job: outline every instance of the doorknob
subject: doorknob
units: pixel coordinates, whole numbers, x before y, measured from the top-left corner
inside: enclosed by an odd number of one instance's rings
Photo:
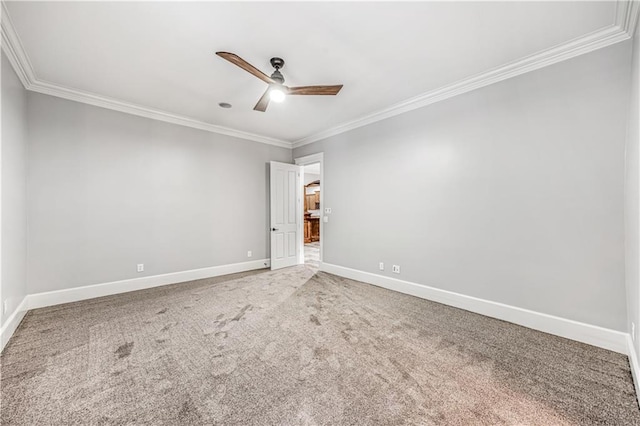
[[[279,229],[275,228],[271,228],[272,231],[276,231]]]

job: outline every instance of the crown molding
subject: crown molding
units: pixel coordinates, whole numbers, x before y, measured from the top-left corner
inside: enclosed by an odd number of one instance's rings
[[[27,56],[20,40],[16,32],[4,1],[2,1],[0,28],[2,43],[2,48],[21,82],[25,88],[29,88],[36,79],[31,63]]]
[[[42,81],[37,81],[27,88],[28,90],[100,107],[165,122],[238,138],[291,149],[292,146],[290,142],[226,127],[212,124],[187,117],[130,103],[107,97],[73,89]]]
[[[2,48],[19,78],[26,89],[31,91],[53,96],[134,115],[233,137],[291,149],[291,142],[213,124],[164,111],[147,107],[97,94],[66,87],[41,80],[37,78],[30,61],[16,32],[4,1],[3,0],[1,23]]]
[[[296,148],[398,115],[483,87],[541,68],[633,38],[640,17],[640,0],[616,0],[614,16],[614,23],[610,26],[570,41],[555,46],[496,68],[422,94],[395,104],[383,109],[306,137],[293,142],[292,147]]]
[[[640,13],[640,0],[619,0],[616,2],[615,15],[615,20],[614,25],[618,26],[628,34],[631,39],[634,36],[638,22]]]
[[[2,47],[23,85],[28,90],[126,113],[215,133],[286,148],[296,148],[407,112],[550,65],[632,38],[638,24],[640,12],[640,0],[617,0],[614,15],[614,23],[610,26],[570,41],[539,52],[504,65],[397,103],[388,107],[292,142],[221,126],[164,111],[143,106],[100,95],[66,87],[38,79],[13,25],[5,3],[2,1],[1,37]]]
[[[615,24],[606,28],[526,57],[497,68],[464,79],[395,104],[389,107],[298,140],[293,143],[293,149],[333,136],[423,107],[526,73],[623,41],[631,38],[627,31]]]

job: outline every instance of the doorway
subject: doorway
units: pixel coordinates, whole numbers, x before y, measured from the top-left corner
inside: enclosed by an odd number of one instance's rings
[[[315,269],[319,268],[322,258],[323,236],[323,173],[322,154],[316,154],[311,156],[296,159],[296,164],[302,166],[301,176],[302,186],[302,198],[301,219],[302,226],[300,242],[301,263]]]
[[[313,163],[302,167],[303,195],[303,237],[304,263],[315,267],[319,267],[320,255],[320,227],[321,213],[320,198],[321,192],[320,163]]]

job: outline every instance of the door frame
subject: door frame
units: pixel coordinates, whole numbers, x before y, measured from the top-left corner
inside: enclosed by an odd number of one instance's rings
[[[303,166],[318,163],[320,164],[320,217],[319,221],[320,233],[320,263],[321,265],[323,260],[324,226],[324,195],[325,191],[324,176],[324,157],[323,152],[318,153],[296,158],[294,160],[296,165]],[[300,235],[298,243],[300,251],[299,250],[300,263],[304,264],[304,235],[303,231],[304,221],[302,217],[299,233]],[[303,200],[301,196],[299,203],[300,203],[299,208],[303,215],[304,210]],[[302,191],[304,191],[304,185],[302,185]],[[302,178],[300,182],[304,183]]]

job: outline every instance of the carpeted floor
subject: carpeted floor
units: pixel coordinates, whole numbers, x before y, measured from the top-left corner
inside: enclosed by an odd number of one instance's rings
[[[640,425],[640,416],[625,356],[446,306],[315,271],[304,265],[277,271],[260,271],[192,282],[30,311],[1,357],[1,419],[3,425],[200,425],[605,425]]]

